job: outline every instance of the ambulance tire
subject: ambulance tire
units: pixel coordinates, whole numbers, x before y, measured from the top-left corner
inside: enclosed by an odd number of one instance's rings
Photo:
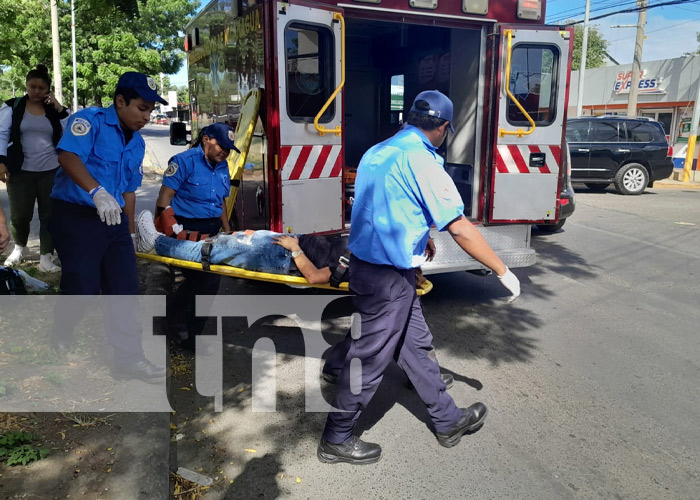
[[[606,190],[609,185],[610,184],[585,183],[586,188],[587,187],[589,191],[599,193],[597,192],[602,192]]]
[[[560,230],[563,226],[566,220],[567,219],[563,219],[558,222],[554,224],[538,224],[537,227],[540,232],[547,233],[554,233]]]
[[[639,195],[643,193],[649,182],[649,175],[645,167],[638,163],[629,163],[620,168],[615,176],[614,181],[616,189],[620,194],[627,195]]]

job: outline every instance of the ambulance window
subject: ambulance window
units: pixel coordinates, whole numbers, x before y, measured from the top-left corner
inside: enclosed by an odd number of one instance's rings
[[[545,126],[551,124],[556,117],[557,78],[559,59],[559,50],[556,46],[525,44],[520,44],[513,48],[511,60],[510,91],[538,126]],[[508,122],[514,125],[529,125],[528,120],[513,101],[509,99],[507,111]]]
[[[333,58],[333,32],[325,26],[310,25],[299,23],[291,23],[285,30],[285,42],[287,77],[287,100],[289,117],[294,120],[301,121],[312,121],[335,89],[333,85],[335,72]],[[325,123],[329,122],[334,116],[334,104],[332,102],[319,121]]]

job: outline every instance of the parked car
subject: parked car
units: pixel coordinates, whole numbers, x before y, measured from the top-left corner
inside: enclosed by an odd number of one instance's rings
[[[584,183],[591,190],[601,191],[613,183],[618,192],[625,195],[639,195],[648,187],[652,187],[654,182],[669,177],[673,171],[672,150],[668,143],[661,124],[648,118],[611,116],[607,115],[596,117],[576,117],[568,120],[566,137],[570,148],[572,163],[572,182]]]
[[[167,125],[168,123],[168,119],[166,115],[162,114],[157,114],[153,119],[153,123],[158,124],[162,124]]]
[[[564,174],[562,181],[561,195],[559,201],[559,217],[558,222],[548,222],[537,224],[537,228],[541,231],[547,233],[553,233],[562,228],[567,218],[573,214],[575,210],[575,204],[574,191],[571,182],[571,158],[567,144],[567,153],[565,157]]]

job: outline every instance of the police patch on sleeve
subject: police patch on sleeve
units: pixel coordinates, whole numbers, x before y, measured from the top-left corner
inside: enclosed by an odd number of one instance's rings
[[[88,120],[77,117],[73,122],[70,129],[72,134],[75,136],[84,136],[89,132],[91,128],[91,124]]]
[[[148,77],[147,79],[147,83],[150,89],[152,90],[156,90],[156,84],[153,78],[152,77]]]
[[[175,161],[171,161],[168,165],[167,169],[165,170],[164,175],[167,177],[174,175],[177,171],[179,167],[179,166]]]

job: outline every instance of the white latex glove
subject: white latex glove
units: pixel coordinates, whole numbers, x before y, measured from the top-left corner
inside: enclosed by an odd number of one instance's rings
[[[102,222],[104,222],[108,225],[118,225],[121,221],[121,208],[115,199],[100,185],[92,195],[93,201],[97,209],[98,214]]]
[[[507,301],[510,303],[514,301],[521,293],[520,284],[518,278],[514,275],[510,269],[506,268],[506,273],[503,275],[498,277],[504,287],[508,289],[512,293],[512,297]]]

